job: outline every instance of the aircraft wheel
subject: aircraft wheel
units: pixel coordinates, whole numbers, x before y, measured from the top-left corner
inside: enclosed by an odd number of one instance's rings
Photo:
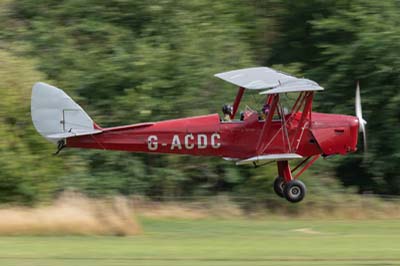
[[[298,180],[292,180],[286,184],[284,188],[284,194],[286,199],[291,202],[294,203],[300,202],[304,197],[306,193],[306,187],[304,183]]]
[[[281,197],[285,197],[284,192],[284,190],[285,182],[283,177],[277,176],[274,181],[274,185],[273,185],[275,193],[279,196]]]

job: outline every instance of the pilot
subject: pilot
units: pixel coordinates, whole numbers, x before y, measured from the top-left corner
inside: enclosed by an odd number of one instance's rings
[[[233,112],[233,108],[232,105],[225,104],[222,109],[222,110],[224,116],[223,117],[223,121],[228,122],[232,121],[231,120],[231,116]]]
[[[270,106],[267,102],[267,104],[264,104],[264,106],[262,108],[261,116],[262,120],[265,120],[268,115],[268,114],[270,111]]]

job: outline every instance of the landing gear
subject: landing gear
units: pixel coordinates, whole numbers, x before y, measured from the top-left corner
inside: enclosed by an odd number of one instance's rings
[[[284,195],[287,200],[293,203],[296,203],[301,201],[304,197],[306,193],[306,187],[303,182],[302,182],[299,180],[290,180],[284,187]]]
[[[63,149],[66,147],[66,140],[64,139],[60,140],[59,140],[57,144],[57,151],[53,154],[54,156],[58,155],[61,151]]]
[[[293,177],[292,174],[293,171],[297,170],[300,166],[307,162],[310,157],[300,163],[292,172],[289,165],[287,161],[278,161],[277,163],[279,176],[275,178],[274,183],[274,191],[278,196],[286,198],[289,202],[296,203],[301,201],[305,197],[306,191],[306,187],[304,183],[297,179],[299,175],[315,161],[319,157],[316,157],[303,168],[298,174]]]
[[[274,181],[274,185],[273,185],[275,193],[279,196],[281,197],[285,197],[284,192],[285,181],[283,177],[279,176],[277,176]]]
[[[306,187],[304,183],[299,180],[290,180],[290,181],[286,183],[283,177],[277,176],[274,181],[274,190],[277,195],[281,197],[285,198],[290,202],[295,203],[299,202],[305,197],[306,191]]]

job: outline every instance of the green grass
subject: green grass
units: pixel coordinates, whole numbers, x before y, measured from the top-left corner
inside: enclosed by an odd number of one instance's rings
[[[210,219],[204,220],[156,219],[142,219],[145,234],[134,237],[113,237],[73,236],[42,237],[36,236],[0,237],[0,266],[13,265],[154,265],[309,265],[400,265],[400,222],[393,220],[377,220],[359,221],[299,220],[289,219],[257,220],[226,220]],[[295,231],[304,228],[308,230]]]

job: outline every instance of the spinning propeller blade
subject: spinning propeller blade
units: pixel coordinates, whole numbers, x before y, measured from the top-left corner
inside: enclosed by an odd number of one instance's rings
[[[357,82],[356,92],[355,99],[355,107],[356,117],[358,118],[359,122],[359,132],[361,132],[363,133],[363,137],[364,151],[366,154],[367,150],[367,144],[366,133],[366,129],[365,125],[367,124],[367,121],[364,120],[362,116],[362,110],[360,93],[360,89],[359,82]]]

